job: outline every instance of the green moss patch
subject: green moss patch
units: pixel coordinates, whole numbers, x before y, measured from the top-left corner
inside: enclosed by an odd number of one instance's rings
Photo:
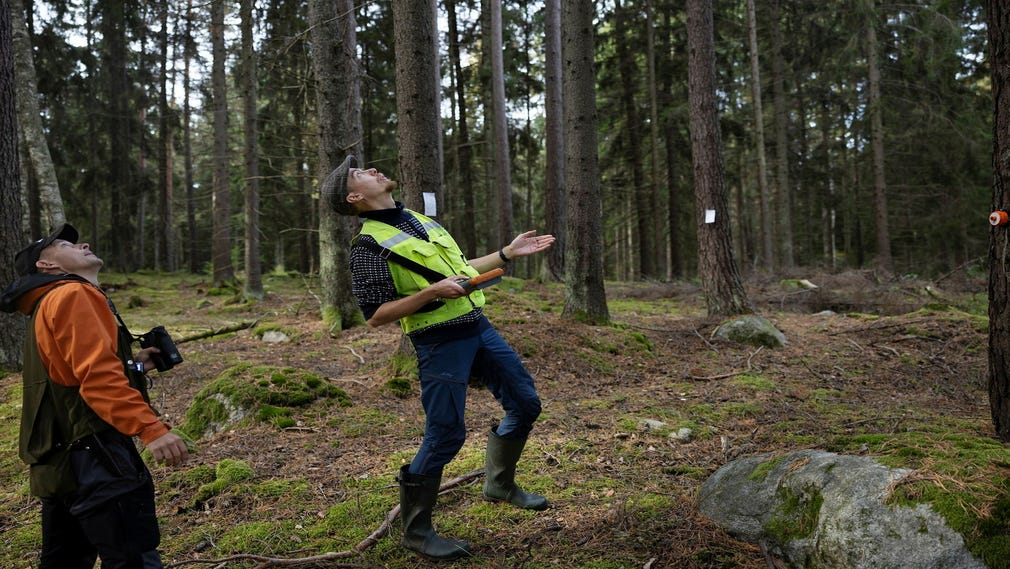
[[[315,373],[292,367],[255,366],[250,364],[239,364],[227,370],[197,394],[188,410],[184,421],[179,429],[188,435],[197,439],[222,430],[228,426],[248,418],[271,422],[283,428],[294,423],[290,418],[290,408],[304,407],[318,400],[330,401],[340,406],[350,406],[352,402],[346,393]]]

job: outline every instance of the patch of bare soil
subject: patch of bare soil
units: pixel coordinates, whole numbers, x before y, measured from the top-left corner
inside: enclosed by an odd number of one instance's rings
[[[521,354],[537,380],[545,409],[525,453],[536,474],[553,478],[552,509],[529,518],[505,518],[473,540],[478,557],[450,565],[462,567],[575,567],[596,555],[609,567],[690,568],[713,567],[758,568],[768,566],[759,547],[733,539],[694,510],[695,493],[708,475],[735,457],[825,446],[840,434],[893,432],[940,412],[974,421],[984,432],[989,414],[985,390],[985,336],[966,319],[910,312],[929,299],[859,274],[814,277],[818,290],[789,290],[769,281],[747,284],[752,304],[788,336],[786,348],[762,349],[720,341],[711,334],[720,321],[704,317],[698,289],[687,285],[643,284],[609,286],[615,327],[596,327],[568,322],[536,307],[563,302],[561,289],[530,284],[521,301],[512,299],[505,290],[492,293],[491,320]],[[272,320],[300,332],[292,343],[267,344],[247,332],[182,345],[189,361],[156,381],[155,402],[169,421],[178,424],[196,392],[223,370],[239,361],[295,366],[316,371],[349,393],[356,407],[377,409],[398,419],[380,433],[358,434],[318,420],[310,428],[282,430],[263,424],[222,433],[201,442],[193,464],[213,464],[228,457],[246,460],[258,473],[280,478],[306,478],[317,493],[320,511],[347,498],[344,480],[362,477],[387,477],[390,502],[395,504],[396,488],[389,462],[393,453],[410,453],[419,443],[423,421],[415,384],[413,397],[396,398],[384,386],[390,375],[386,362],[400,344],[398,328],[354,328],[330,337],[314,314],[292,314],[293,299],[271,294],[256,310],[275,314]],[[263,513],[254,498],[233,497],[194,510],[189,496],[159,502],[168,544],[212,518],[217,525],[239,524]],[[502,413],[487,391],[470,389],[468,446],[482,448],[487,430]],[[436,520],[454,517],[480,497],[479,481],[442,497]],[[692,426],[694,438],[679,443],[639,424],[643,418]],[[353,566],[414,566],[364,555]],[[846,316],[845,311],[897,315],[876,319]],[[315,551],[272,551],[282,558],[323,553]],[[270,503],[273,519],[287,519],[282,503]],[[666,501],[663,507],[651,510],[644,502],[650,495]],[[446,479],[469,470],[450,464]],[[771,383],[763,387],[740,379],[758,377]],[[374,529],[382,519],[363,519],[360,523]],[[198,553],[175,551],[175,562]],[[169,469],[158,467],[156,477],[169,476]],[[386,540],[400,538],[396,528]]]

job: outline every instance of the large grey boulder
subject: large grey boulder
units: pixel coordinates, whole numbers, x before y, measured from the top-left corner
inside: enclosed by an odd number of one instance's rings
[[[885,504],[893,484],[908,474],[908,470],[889,468],[868,457],[841,455],[822,451],[800,450],[781,456],[764,455],[744,458],[723,466],[703,484],[698,497],[698,509],[736,538],[766,545],[770,552],[795,567],[816,567],[826,569],[973,569],[986,567],[966,550],[961,534],[953,531],[927,504],[910,507]]]

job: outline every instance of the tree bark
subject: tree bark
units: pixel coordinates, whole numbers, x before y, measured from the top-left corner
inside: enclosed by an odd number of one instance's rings
[[[782,52],[781,27],[781,0],[773,0],[770,4],[772,14],[769,18],[772,43],[772,82],[775,135],[777,185],[776,198],[777,203],[778,241],[780,245],[778,259],[781,268],[791,269],[795,263],[793,242],[792,201],[789,168],[788,128],[787,103],[784,85],[785,64]]]
[[[761,248],[761,265],[767,270],[774,270],[776,263],[774,240],[774,227],[768,178],[762,102],[761,81],[757,35],[755,0],[747,0],[748,25],[750,52],[751,76],[751,86],[754,114],[755,151],[758,164],[758,194],[760,206]]]
[[[101,18],[103,38],[102,69],[107,78],[106,85],[108,100],[106,133],[110,140],[109,151],[107,183],[110,195],[109,242],[112,254],[105,258],[106,264],[128,272],[134,269],[133,247],[134,239],[134,222],[128,195],[131,186],[131,164],[129,160],[130,123],[129,84],[126,56],[129,52],[126,39],[126,24],[125,5],[121,2],[111,2],[103,5]],[[98,240],[97,234],[92,238]]]
[[[636,58],[627,40],[628,32],[629,11],[623,8],[620,0],[615,0],[614,22],[615,32],[618,39],[616,46],[617,64],[619,69],[621,106],[624,114],[625,162],[629,167],[631,177],[629,190],[634,197],[634,205],[629,203],[629,223],[633,223],[632,240],[629,258],[630,279],[655,277],[655,249],[650,222],[652,213],[650,189],[645,182],[641,151],[641,134],[642,126],[635,97],[637,92],[636,79],[640,74],[637,67]]]
[[[874,188],[874,215],[877,252],[877,267],[888,273],[893,273],[893,263],[889,230],[888,203],[886,192],[887,188],[885,174],[884,133],[882,118],[880,75],[877,40],[875,25],[876,17],[873,0],[868,0],[869,5],[866,16],[866,41],[868,69],[868,99],[867,104],[871,122],[871,142]]]
[[[16,84],[20,79],[16,76],[12,32],[11,11],[4,1],[0,6],[0,126],[0,214],[0,243],[19,246],[8,246],[8,259],[12,260],[14,251],[19,250],[25,241],[21,223],[21,188],[19,178],[18,141],[18,119],[16,109]],[[0,368],[21,370],[25,329],[23,316],[19,314],[0,313]],[[12,262],[0,263],[0,280],[5,286],[16,278]]]
[[[457,115],[457,128],[455,149],[456,163],[460,186],[453,190],[459,194],[464,210],[456,216],[460,229],[459,234],[463,250],[468,258],[475,258],[477,254],[477,243],[475,217],[474,186],[472,171],[472,158],[468,122],[469,109],[466,100],[466,86],[460,55],[459,32],[457,22],[455,0],[446,0],[446,7],[448,19],[449,56],[454,78],[454,90]]]
[[[168,105],[168,60],[169,56],[168,25],[169,0],[162,0],[159,4],[161,28],[159,35],[160,60],[159,81],[159,138],[160,146],[158,166],[160,187],[159,228],[157,244],[163,254],[157,257],[161,260],[161,267],[169,271],[175,271],[177,258],[176,245],[178,241],[175,234],[175,219],[173,205],[174,183],[173,177],[174,135],[173,123],[170,119],[173,112]]]
[[[309,20],[312,37],[312,55],[319,126],[319,180],[323,179],[342,162],[347,154],[355,154],[361,168],[365,162],[362,143],[360,73],[356,52],[356,22],[353,0],[312,0],[309,4]],[[320,207],[319,224],[320,275],[322,294],[322,317],[334,329],[344,329],[363,323],[363,318],[351,292],[351,278],[348,266],[348,248],[353,232],[353,218],[336,214],[327,207]]]
[[[1010,226],[995,226],[990,229],[989,250],[989,348],[988,391],[992,419],[997,437],[1004,442],[1010,442],[1010,249],[1006,246],[1010,238]],[[992,79],[993,131],[993,164],[992,210],[1010,211],[1010,7],[1002,0],[987,0],[986,5],[988,24],[989,58]]]
[[[231,250],[232,242],[230,220],[231,213],[230,202],[230,178],[229,174],[230,158],[228,136],[228,112],[225,67],[226,54],[224,39],[224,0],[212,0],[210,5],[211,13],[210,31],[212,46],[212,72],[214,152],[213,200],[212,213],[212,248],[213,282],[215,286],[234,281],[234,271],[231,259]]]
[[[499,245],[509,244],[514,237],[514,219],[512,199],[510,151],[506,107],[502,36],[502,2],[498,0],[490,0],[490,29],[487,35],[490,39],[491,79],[492,91],[494,154],[499,215],[498,234]]]
[[[662,225],[661,190],[661,169],[660,150],[661,146],[658,91],[656,38],[655,33],[656,24],[653,7],[653,0],[645,0],[647,44],[647,57],[650,124],[650,148],[651,152],[650,169],[650,212],[649,216],[654,247],[655,264],[654,273],[657,278],[666,275],[666,242]]]
[[[38,84],[35,68],[33,51],[24,14],[24,5],[22,0],[9,0],[9,16],[12,29],[11,36],[13,44],[14,69],[16,76],[15,88],[17,101],[18,121],[26,143],[28,155],[37,186],[41,210],[40,229],[47,234],[49,229],[66,221],[59,184],[43,126],[38,101]]]
[[[566,249],[565,221],[566,217],[564,139],[564,113],[562,87],[561,10],[561,0],[545,0],[545,96],[545,200],[546,232],[555,236],[556,241],[553,247],[546,252],[546,270],[551,280],[559,281],[564,278],[564,253]]]
[[[437,9],[435,0],[393,0],[393,7],[396,77],[397,135],[400,173],[399,180],[404,202],[409,208],[424,212],[424,193],[432,194],[439,212],[443,203],[441,132],[439,95],[440,88],[438,54]]]
[[[724,316],[751,312],[733,255],[727,194],[725,184],[721,137],[715,94],[716,81],[712,0],[687,0],[689,114],[696,200],[699,270],[708,314]]]
[[[241,16],[242,65],[244,132],[244,160],[245,180],[244,219],[245,241],[244,253],[245,277],[244,294],[247,298],[261,299],[264,293],[262,279],[260,233],[260,191],[257,110],[257,58],[254,51],[253,18],[253,0],[241,0],[240,8]]]
[[[197,253],[196,204],[193,160],[192,155],[192,115],[190,99],[191,95],[191,76],[190,65],[195,56],[195,45],[193,39],[193,0],[187,0],[187,5],[185,19],[185,27],[186,31],[183,52],[184,61],[183,82],[183,138],[184,172],[186,191],[187,241],[189,264],[189,273],[196,274],[200,272],[201,264]]]
[[[579,239],[568,239],[565,254],[565,275],[566,293],[562,317],[598,324],[610,322],[603,283],[602,213],[597,135],[598,122],[595,96],[594,43],[594,0],[562,0],[562,48],[565,121],[566,191],[567,203],[580,205],[569,213],[566,233],[570,236],[578,235]]]

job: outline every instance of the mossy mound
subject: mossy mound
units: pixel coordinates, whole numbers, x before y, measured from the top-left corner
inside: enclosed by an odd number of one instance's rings
[[[197,394],[186,413],[185,419],[179,429],[195,439],[207,437],[247,418],[273,422],[282,428],[294,422],[289,417],[293,408],[304,407],[318,400],[327,400],[341,406],[350,406],[353,402],[344,391],[313,372],[291,367],[259,366],[243,363],[226,370]]]

